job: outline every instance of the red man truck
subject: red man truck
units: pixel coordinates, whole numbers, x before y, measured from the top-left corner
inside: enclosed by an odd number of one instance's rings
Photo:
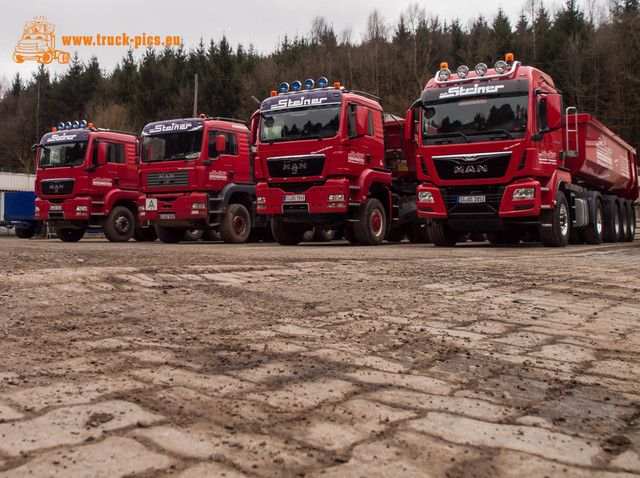
[[[252,119],[252,143],[256,148],[257,202],[258,214],[271,216],[273,237],[281,244],[294,245],[301,241],[306,230],[313,227],[317,230],[341,229],[350,241],[368,245],[380,244],[386,236],[392,240],[400,240],[405,232],[417,242],[425,238],[426,227],[417,217],[415,204],[416,182],[415,164],[402,157],[403,121],[384,113],[376,97],[361,92],[345,90],[338,82],[328,88],[326,78],[321,77],[316,89],[313,80],[306,80],[304,87],[299,81],[280,85],[280,93],[272,92],[272,96],[264,100]]]
[[[127,241],[131,238],[142,241],[155,240],[155,230],[135,227],[138,222],[136,206],[140,193],[138,189],[137,152],[139,144],[135,134],[96,128],[90,123],[74,121],[60,124],[52,132],[45,134],[39,144],[33,146],[38,151],[37,160],[35,215],[36,219],[55,227],[57,237],[66,242],[75,242],[81,239],[89,228],[102,228],[106,237],[113,242]]]
[[[249,131],[244,122],[235,119],[206,117],[202,114],[200,118],[189,118],[161,121],[148,124],[143,129],[143,148],[140,169],[140,188],[145,194],[138,203],[141,224],[147,226],[154,225],[159,238],[164,242],[175,243],[187,238],[190,230],[204,230],[204,239],[213,240],[218,231],[223,241],[230,243],[242,243],[250,239],[259,239],[267,231],[268,221],[265,217],[257,217],[255,207],[256,189],[253,179],[253,160],[249,145]]]
[[[635,229],[634,202],[638,197],[637,155],[634,149],[588,114],[578,114],[574,107],[563,111],[562,96],[550,76],[535,68],[521,65],[510,54],[490,68],[480,62],[473,72],[463,65],[453,74],[445,62],[407,113],[406,139],[415,147],[419,185],[417,191],[418,215],[431,221],[430,234],[435,246],[453,246],[464,233],[487,233],[491,243],[517,243],[523,239],[537,239],[547,246],[563,246],[569,243],[595,243],[633,240]]]

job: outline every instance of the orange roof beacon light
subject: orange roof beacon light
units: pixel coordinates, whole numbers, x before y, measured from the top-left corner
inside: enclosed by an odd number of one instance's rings
[[[341,87],[341,86],[340,82],[335,82],[334,85],[334,89],[340,89]]]
[[[507,64],[511,65],[514,61],[514,54],[512,53],[507,53],[505,57],[505,60]]]
[[[273,97],[278,95],[278,92],[274,90],[272,90],[270,96]]]
[[[438,78],[442,81],[447,81],[451,75],[451,71],[449,70],[448,63],[446,62],[442,62],[440,66],[441,68],[438,73]]]

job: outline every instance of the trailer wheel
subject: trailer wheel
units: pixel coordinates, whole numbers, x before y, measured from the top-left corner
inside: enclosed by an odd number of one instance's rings
[[[112,242],[125,242],[132,238],[135,231],[135,220],[134,215],[131,210],[124,206],[116,206],[111,212],[103,225],[103,231],[108,240]]]
[[[626,240],[628,242],[633,242],[635,236],[636,226],[636,218],[634,204],[632,201],[627,201],[628,223],[627,235]]]
[[[306,226],[294,223],[286,222],[279,216],[273,216],[271,222],[271,227],[274,238],[280,245],[297,245],[302,241],[305,231],[305,227]]]
[[[154,227],[146,227],[144,228],[138,227],[134,229],[134,234],[133,236],[134,240],[141,242],[150,242],[155,241],[158,237]]]
[[[56,228],[56,234],[58,238],[64,242],[77,242],[83,237],[85,232],[83,229],[63,228]]]
[[[599,199],[595,199],[595,222],[587,225],[581,232],[583,239],[586,244],[599,244],[603,242],[604,232],[604,212],[602,203]]]
[[[550,224],[550,227],[544,227],[540,226],[539,230],[542,241],[545,246],[552,247],[563,247],[567,245],[570,233],[570,217],[568,203],[566,197],[563,193],[558,193],[556,208],[549,210],[544,210],[540,216],[543,224]]]
[[[178,243],[185,238],[185,228],[178,228],[163,226],[156,223],[155,226],[155,230],[159,239],[165,243]]]
[[[422,223],[409,223],[406,228],[406,233],[407,237],[411,243],[418,244],[427,244],[432,242],[429,230],[429,225]]]
[[[628,228],[629,220],[627,208],[625,200],[618,200],[618,205],[620,212],[620,229],[619,242],[625,242],[627,238],[628,232]]]
[[[386,232],[386,214],[381,202],[375,198],[369,198],[363,207],[361,220],[353,224],[353,231],[358,243],[362,245],[379,245],[384,239]]]
[[[229,205],[227,212],[225,213],[219,226],[219,230],[222,240],[226,243],[233,243],[237,244],[246,242],[249,237],[252,228],[251,217],[247,209],[242,204],[234,203]]]
[[[604,237],[603,235],[604,242],[618,242],[620,236],[621,224],[620,215],[621,213],[616,200],[606,201],[604,207]]]
[[[453,247],[457,242],[458,235],[457,232],[451,230],[448,224],[442,223],[436,223],[431,225],[430,235],[434,245],[440,247]]]

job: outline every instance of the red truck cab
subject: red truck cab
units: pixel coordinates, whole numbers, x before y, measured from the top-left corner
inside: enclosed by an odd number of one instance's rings
[[[252,117],[252,144],[256,144],[257,164],[257,213],[271,216],[273,237],[280,243],[292,245],[301,242],[304,231],[312,227],[319,229],[342,229],[349,240],[363,244],[380,244],[393,224],[400,226],[400,197],[396,189],[406,183],[394,182],[397,175],[399,160],[393,163],[393,170],[387,166],[387,157],[402,151],[402,122],[384,113],[377,99],[365,93],[346,90],[337,83],[328,88],[326,78],[320,78],[318,88],[314,88],[314,80],[306,80],[304,90],[300,82],[294,82],[290,91],[288,83],[281,84],[280,94],[273,92],[271,97],[263,101],[258,112]],[[415,181],[407,186],[406,194],[415,196]],[[388,137],[390,131],[396,132],[393,140]],[[395,128],[385,126],[387,122],[393,123]]]
[[[154,240],[156,235],[151,231],[136,228],[137,220],[136,204],[140,195],[138,188],[137,148],[139,144],[135,134],[96,128],[90,124],[73,122],[60,125],[51,132],[44,135],[40,143],[33,147],[37,149],[36,198],[35,205],[36,219],[55,227],[57,236],[64,241],[74,242],[80,240],[88,228],[102,228],[107,238],[114,242],[126,241],[133,237],[139,240]]]
[[[420,97],[407,113],[407,139],[415,146],[419,185],[417,191],[418,215],[432,222],[430,231],[434,244],[441,246],[452,246],[465,233],[487,233],[492,243],[517,243],[522,239],[537,239],[550,246],[562,246],[570,242],[600,242],[608,237],[606,231],[611,228],[613,208],[627,225],[623,236],[616,232],[616,239],[628,240],[633,201],[637,196],[636,151],[605,128],[600,133],[618,145],[622,152],[621,166],[627,173],[614,172],[610,165],[580,175],[580,166],[570,158],[580,158],[580,164],[594,151],[573,139],[577,131],[575,115],[564,115],[561,94],[549,76],[536,68],[522,65],[507,54],[506,61],[499,61],[492,69],[481,63],[472,72],[464,65],[453,74],[446,64],[426,86]]]
[[[140,169],[141,190],[145,193],[138,204],[141,223],[146,226],[154,226],[162,242],[180,242],[189,230],[204,230],[204,239],[213,239],[217,231],[224,241],[230,243],[242,243],[266,230],[269,221],[262,217],[256,217],[253,160],[249,145],[249,130],[243,121],[225,118],[213,118],[203,116],[199,118],[186,118],[161,121],[148,124],[143,129],[143,148]]]

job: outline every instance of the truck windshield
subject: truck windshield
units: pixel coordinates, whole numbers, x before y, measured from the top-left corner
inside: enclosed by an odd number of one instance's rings
[[[304,108],[300,108],[271,112],[264,115],[261,124],[261,142],[291,141],[328,138],[336,136],[338,132],[340,121],[340,106]]]
[[[76,142],[43,146],[40,154],[39,165],[41,168],[56,167],[64,167],[79,166],[84,163],[87,146],[87,141]]]
[[[518,92],[517,94],[494,96],[480,96],[424,102],[422,110],[422,136],[424,144],[433,144],[471,142],[493,140],[523,138],[526,131],[528,114],[528,95]]]
[[[202,130],[198,131],[145,136],[143,140],[143,149],[142,162],[148,162],[177,160],[192,159],[196,159],[201,155],[203,134]]]

